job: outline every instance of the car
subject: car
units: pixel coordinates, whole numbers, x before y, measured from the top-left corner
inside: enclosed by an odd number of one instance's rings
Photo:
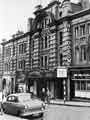
[[[21,117],[33,115],[38,115],[43,116],[43,115],[45,111],[45,104],[44,102],[40,100],[35,97],[31,97],[33,96],[29,93],[14,93],[16,94],[11,94],[7,96],[6,101],[3,102],[3,110],[5,113],[21,116]]]

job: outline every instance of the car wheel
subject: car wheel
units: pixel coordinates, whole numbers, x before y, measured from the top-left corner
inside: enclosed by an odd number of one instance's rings
[[[40,113],[40,117],[43,117],[43,113]]]
[[[3,112],[6,113],[7,113],[6,109],[4,108],[3,107]]]
[[[20,111],[17,111],[17,116],[20,116]]]

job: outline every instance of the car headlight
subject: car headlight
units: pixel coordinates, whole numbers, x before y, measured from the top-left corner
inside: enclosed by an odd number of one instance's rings
[[[29,108],[28,105],[25,105],[25,109],[28,109]]]

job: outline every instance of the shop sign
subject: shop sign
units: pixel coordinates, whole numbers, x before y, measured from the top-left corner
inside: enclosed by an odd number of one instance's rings
[[[57,68],[57,78],[67,78],[67,68],[63,66],[61,66]]]
[[[72,79],[90,79],[90,74],[86,73],[81,74],[79,73],[75,73],[74,75],[73,73]]]

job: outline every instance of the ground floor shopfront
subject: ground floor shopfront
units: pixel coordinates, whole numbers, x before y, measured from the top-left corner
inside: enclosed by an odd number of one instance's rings
[[[56,72],[47,72],[42,75],[39,73],[37,73],[37,74],[33,72],[34,73],[31,73],[28,79],[28,84],[27,82],[28,89],[29,91],[34,93],[35,94],[39,97],[41,97],[41,92],[44,87],[46,94],[48,89],[51,97],[52,98],[56,99],[54,98],[63,99],[64,97],[63,93],[64,95],[63,87],[63,79],[59,78],[56,77]]]
[[[70,95],[71,99],[74,98],[89,99],[90,99],[90,67],[72,67],[70,70]]]

